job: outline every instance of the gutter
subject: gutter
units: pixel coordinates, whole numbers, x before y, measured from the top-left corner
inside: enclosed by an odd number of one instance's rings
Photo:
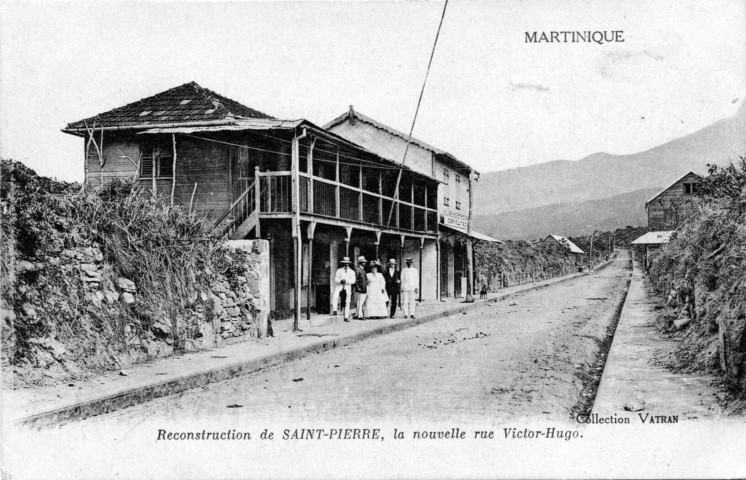
[[[107,131],[132,130],[140,129],[161,128],[171,128],[187,126],[201,126],[224,125],[229,125],[237,123],[234,118],[229,120],[198,121],[190,122],[167,123],[125,126],[96,127],[94,130],[98,131],[102,130]],[[61,132],[84,137],[88,130],[84,127],[79,127],[77,128],[65,128],[61,129]]]

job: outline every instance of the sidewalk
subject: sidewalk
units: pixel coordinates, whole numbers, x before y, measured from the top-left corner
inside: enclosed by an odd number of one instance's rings
[[[707,375],[679,374],[669,371],[665,366],[678,341],[664,337],[656,327],[656,307],[662,303],[643,274],[638,263],[634,262],[632,280],[605,366],[592,411],[600,416],[616,415],[631,417],[648,414],[669,416],[678,415],[680,420],[699,418],[715,418],[720,412],[717,402],[718,389],[714,386],[717,377]]]
[[[463,299],[452,299],[442,302],[429,302],[417,307],[417,319],[404,318],[342,322],[342,316],[312,315],[312,323],[329,323],[323,326],[306,328],[301,332],[292,332],[292,321],[273,322],[275,337],[234,344],[210,350],[158,359],[145,364],[139,364],[125,370],[126,376],[114,372],[82,381],[72,382],[69,387],[59,386],[2,391],[3,422],[14,422],[35,426],[52,424],[102,414],[158,398],[294,360],[309,354],[324,351],[460,313],[515,294],[541,288],[581,276],[588,273],[578,273],[566,276],[507,288],[469,304],[461,303]]]

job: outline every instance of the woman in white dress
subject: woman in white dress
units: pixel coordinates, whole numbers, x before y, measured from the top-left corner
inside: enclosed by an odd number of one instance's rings
[[[380,270],[380,264],[374,260],[369,263],[371,271],[367,273],[368,285],[368,294],[364,305],[365,317],[370,318],[386,318],[388,314],[386,303],[388,299],[385,290],[385,280]]]

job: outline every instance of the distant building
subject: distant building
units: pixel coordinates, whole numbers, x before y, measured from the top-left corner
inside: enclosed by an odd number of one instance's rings
[[[571,254],[576,265],[582,263],[582,257],[585,252],[567,238],[559,235],[548,235],[541,243],[546,246],[555,250]]]
[[[638,251],[643,260],[645,272],[649,268],[650,264],[649,258],[653,252],[661,247],[661,245],[668,243],[674,231],[655,231],[644,234],[635,240],[630,244],[636,249],[642,249]]]
[[[468,274],[468,256],[473,256],[473,245],[479,241],[494,242],[498,240],[471,230],[471,199],[473,183],[479,177],[479,172],[446,151],[413,137],[407,146],[408,135],[358,112],[351,105],[349,110],[327,124],[326,129],[387,159],[400,163],[406,151],[405,165],[416,172],[438,181],[436,208],[438,212],[439,240],[436,244],[437,252],[431,252],[438,257],[439,280],[436,297],[461,296],[466,295],[466,278]],[[398,171],[386,176],[385,187],[394,188]],[[424,186],[415,184],[412,193],[417,196]],[[410,189],[407,179],[403,188],[408,198]],[[429,254],[426,246],[425,253]]]
[[[646,202],[645,207],[648,219],[648,231],[663,231],[674,230],[694,213],[697,199],[696,195],[700,179],[698,175],[690,171]]]

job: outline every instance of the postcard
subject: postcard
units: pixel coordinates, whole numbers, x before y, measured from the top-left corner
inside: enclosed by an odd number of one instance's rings
[[[485,1],[177,1],[0,2],[0,156],[2,367],[0,460],[3,479],[484,478],[705,478],[746,476],[746,257],[746,8],[738,0]]]

